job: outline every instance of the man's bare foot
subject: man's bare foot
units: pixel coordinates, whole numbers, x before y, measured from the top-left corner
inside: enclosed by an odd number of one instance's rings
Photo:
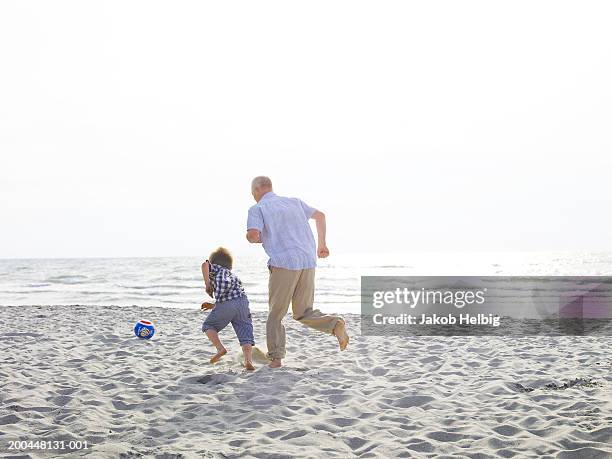
[[[334,328],[333,333],[338,340],[339,346],[341,351],[345,350],[348,345],[349,341],[349,337],[346,331],[345,324],[343,320],[339,320]]]
[[[272,359],[270,363],[268,365],[269,368],[280,368],[282,365],[281,359]]]
[[[245,362],[243,365],[247,371],[254,371],[255,369],[255,368],[252,363],[253,362]]]
[[[227,351],[224,347],[223,349],[219,351],[210,359],[210,363],[215,363],[219,361],[226,353],[227,355]]]

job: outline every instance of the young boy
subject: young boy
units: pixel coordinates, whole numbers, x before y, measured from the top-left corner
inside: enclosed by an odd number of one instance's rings
[[[210,360],[211,364],[219,361],[227,352],[217,334],[231,322],[243,350],[245,360],[244,365],[247,370],[251,371],[255,369],[252,363],[252,348],[254,344],[253,328],[248,299],[239,278],[232,273],[233,258],[227,249],[221,247],[211,253],[210,258],[201,265],[207,294],[216,300],[215,304],[205,303],[201,306],[204,310],[214,306],[201,327],[218,351]]]

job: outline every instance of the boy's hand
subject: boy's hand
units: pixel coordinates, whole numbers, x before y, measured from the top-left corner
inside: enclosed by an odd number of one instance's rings
[[[203,302],[205,303],[202,303],[201,308],[203,310],[209,310],[215,307],[214,303],[207,302]]]
[[[319,244],[317,251],[317,256],[320,258],[325,258],[329,256],[329,250],[326,245],[327,244]]]

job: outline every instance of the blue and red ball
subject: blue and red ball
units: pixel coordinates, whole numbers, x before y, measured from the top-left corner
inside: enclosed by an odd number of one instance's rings
[[[145,320],[141,320],[134,326],[134,332],[137,337],[141,339],[145,339],[147,340],[152,338],[155,332],[155,328],[152,322]]]

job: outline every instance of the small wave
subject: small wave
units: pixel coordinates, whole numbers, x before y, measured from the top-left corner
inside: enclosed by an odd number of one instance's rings
[[[115,284],[115,287],[132,290],[143,290],[164,288],[173,289],[183,290],[200,289],[204,286],[185,285],[167,284],[161,284],[139,285],[127,285]]]
[[[68,292],[71,294],[86,295],[112,295],[117,293],[116,291],[112,291],[94,290],[83,290],[79,291],[72,291]]]
[[[147,298],[166,297],[175,296],[179,297],[184,296],[176,292],[170,292],[132,291],[123,293],[118,291],[101,291],[95,292],[75,292],[79,294],[95,296],[100,295],[106,295],[115,298],[124,299],[131,298],[137,299],[140,301]]]
[[[148,293],[142,292],[144,293],[140,293],[140,296],[145,297],[156,297],[177,296],[177,292],[146,292]]]
[[[54,276],[46,279],[46,282],[56,284],[74,284],[87,283],[88,277],[83,275],[61,275],[59,276]]]
[[[147,298],[113,297],[106,297],[97,302],[92,304],[102,303],[104,304],[121,305],[140,306],[144,307],[152,305],[175,304],[188,305],[192,305],[195,307],[199,307],[200,303],[196,301],[163,299]]]
[[[74,274],[70,274],[68,275],[63,275],[53,276],[50,278],[48,279],[71,279],[82,278],[86,278],[88,277],[84,275]]]
[[[170,276],[162,278],[158,278],[159,280],[180,281],[184,281],[182,282],[189,281],[202,281],[202,276],[200,275],[198,276]]]

